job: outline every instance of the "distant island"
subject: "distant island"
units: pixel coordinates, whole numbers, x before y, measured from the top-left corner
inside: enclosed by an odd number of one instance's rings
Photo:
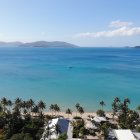
[[[51,47],[64,48],[70,48],[79,47],[76,45],[61,41],[54,41],[50,42],[46,41],[37,41],[35,42],[24,43],[22,42],[0,42],[0,47],[45,47],[43,48],[47,47]]]
[[[133,48],[140,48],[140,46],[136,46]]]

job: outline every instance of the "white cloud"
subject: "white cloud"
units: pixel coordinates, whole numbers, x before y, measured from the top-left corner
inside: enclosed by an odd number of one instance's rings
[[[110,22],[109,27],[125,27],[123,26],[127,27],[133,25],[133,22],[126,22],[118,20]]]
[[[93,32],[79,33],[75,35],[76,39],[77,37],[80,38],[91,38],[106,37],[110,37],[123,36],[127,36],[140,35],[140,27],[130,27],[131,24],[132,26],[132,22],[110,22],[113,23],[109,25],[112,25],[116,27],[120,27],[118,28],[113,30],[101,31],[97,32]]]

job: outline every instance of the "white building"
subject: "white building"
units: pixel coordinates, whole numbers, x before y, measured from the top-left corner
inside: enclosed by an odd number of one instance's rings
[[[47,140],[56,139],[58,138],[60,134],[64,134],[65,132],[67,135],[70,123],[70,121],[66,119],[62,118],[55,118],[57,119],[52,119],[52,120],[48,122],[48,124],[45,128],[45,130],[42,136],[41,140]]]
[[[109,140],[140,140],[140,133],[131,131],[130,129],[121,129],[117,130],[112,130],[109,134],[109,138],[110,136]]]
[[[106,122],[107,121],[105,117],[99,117],[97,116],[92,119],[95,123],[97,123]]]

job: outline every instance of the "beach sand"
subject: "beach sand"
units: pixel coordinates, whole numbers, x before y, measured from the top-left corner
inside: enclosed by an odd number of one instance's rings
[[[76,116],[79,116],[83,118],[84,119],[88,119],[88,117],[89,115],[94,117],[97,116],[96,112],[85,112],[85,113],[81,115],[80,113],[73,112],[71,113],[73,114],[69,115],[69,119],[71,119]],[[64,118],[68,118],[68,114],[67,114],[64,112],[58,112],[60,113],[56,113],[56,115],[63,116]],[[111,116],[112,113],[111,112],[107,112],[105,113],[108,118],[112,118],[112,114]],[[53,112],[45,112],[44,115],[55,115],[55,113]]]

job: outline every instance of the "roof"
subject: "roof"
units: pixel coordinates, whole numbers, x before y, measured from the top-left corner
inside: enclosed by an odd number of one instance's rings
[[[121,130],[114,130],[114,133],[117,139],[120,140],[136,140],[131,130],[127,129],[129,130],[125,130],[119,129]]]
[[[105,117],[94,117],[94,119],[92,119],[96,122],[100,122],[98,123],[103,122],[107,121]]]
[[[138,132],[133,132],[134,135],[137,140],[140,140],[140,133]]]
[[[57,119],[53,119],[50,121],[49,122],[47,128],[49,125],[49,128],[54,129],[56,128],[54,128],[57,124],[60,128],[61,133],[67,133],[69,122],[69,120],[60,118],[55,118]]]
[[[97,128],[92,122],[87,120],[85,126],[87,129],[97,129]]]
[[[46,131],[48,127],[50,128],[51,132],[54,132],[55,131],[56,127],[57,124],[61,133],[67,133],[69,125],[69,120],[61,118],[55,118],[57,119],[52,119],[52,120],[48,122],[48,124],[45,129]],[[54,138],[58,138],[57,137],[56,133],[53,133],[51,136],[51,138],[56,139]]]

